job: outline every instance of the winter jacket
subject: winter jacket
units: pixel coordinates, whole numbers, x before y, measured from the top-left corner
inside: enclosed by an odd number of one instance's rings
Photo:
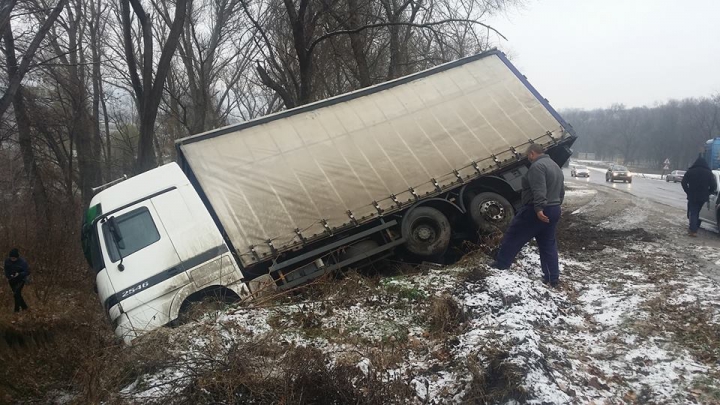
[[[9,259],[11,258],[6,258],[4,262],[4,270],[5,276],[9,281],[24,280],[29,274],[29,267],[27,263],[24,259],[20,257],[14,262]],[[13,278],[12,276],[17,273],[18,277]]]
[[[533,205],[536,212],[542,211],[547,206],[556,206],[561,205],[564,199],[564,176],[562,171],[558,165],[547,155],[541,155],[536,161],[532,163],[529,170],[522,180],[522,201],[523,205]]]
[[[688,202],[707,202],[710,194],[712,194],[717,190],[717,186],[715,178],[706,161],[700,156],[691,167],[686,172],[681,183],[684,190],[687,195]]]

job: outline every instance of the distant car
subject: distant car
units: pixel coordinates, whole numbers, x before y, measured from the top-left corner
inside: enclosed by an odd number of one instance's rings
[[[626,167],[619,165],[612,165],[606,173],[606,182],[613,182],[622,180],[623,182],[632,183],[632,174]]]
[[[671,174],[666,175],[666,182],[668,182],[672,181],[676,183],[682,181],[683,178],[686,171],[676,170],[669,173]]]
[[[587,167],[585,166],[573,166],[571,170],[571,177],[590,177],[590,173]]]

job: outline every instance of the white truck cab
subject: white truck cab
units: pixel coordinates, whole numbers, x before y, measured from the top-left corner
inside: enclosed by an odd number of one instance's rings
[[[98,193],[92,200],[85,216],[82,230],[83,248],[86,258],[96,273],[97,291],[117,335],[127,343],[146,332],[175,320],[178,316],[182,305],[194,296],[219,291],[235,299],[247,296],[249,292],[239,269],[219,231],[197,193],[176,163],[170,163],[132,178]]]

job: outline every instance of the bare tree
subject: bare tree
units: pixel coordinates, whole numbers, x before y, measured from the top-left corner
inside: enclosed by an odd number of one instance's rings
[[[5,92],[0,99],[0,118],[2,117],[14,99],[14,95],[21,86],[22,81],[30,68],[33,59],[43,40],[64,8],[68,0],[58,0],[52,10],[34,36],[28,47],[24,50],[22,59],[13,70],[13,74],[8,76],[8,84]],[[2,10],[7,16],[0,15],[0,22],[7,27],[10,23],[10,13],[12,10],[7,6]]]
[[[135,98],[139,119],[139,134],[137,164],[136,171],[141,172],[154,168],[157,163],[155,149],[155,124],[171,62],[181,36],[188,6],[188,0],[178,0],[175,5],[174,18],[169,32],[162,47],[158,64],[154,67],[154,44],[152,24],[152,19],[146,12],[140,0],[120,0],[123,35],[124,54]],[[140,34],[140,40],[137,45],[133,36],[133,15],[138,22]],[[142,46],[142,51],[138,53],[137,47]]]
[[[173,63],[168,79],[166,103],[167,112],[175,117],[183,126],[189,135],[209,130],[228,123],[228,118],[239,109],[239,101],[232,90],[239,85],[241,80],[247,80],[246,72],[252,67],[251,63],[258,49],[250,40],[250,31],[255,29],[246,25],[241,10],[241,0],[197,0],[189,4],[188,14],[178,48],[180,63]],[[155,3],[169,27],[171,23],[167,9],[162,7],[162,3]]]
[[[30,118],[27,113],[24,97],[23,87],[20,83],[12,96],[12,101],[17,127],[18,137],[24,169],[35,206],[36,236],[37,240],[42,240],[43,236],[47,234],[50,227],[51,215],[47,193],[41,177],[39,171],[33,148],[32,141]],[[18,74],[18,65],[15,53],[15,42],[10,21],[5,24],[4,36],[6,64],[9,78]]]
[[[697,158],[707,140],[720,136],[720,97],[714,96],[710,98],[674,100],[650,108],[646,107],[626,108],[621,105],[614,105],[608,109],[599,109],[590,111],[572,110],[563,112],[564,117],[573,125],[580,136],[575,147],[578,151],[595,153],[597,158],[602,160],[622,158],[626,164],[634,164],[656,169],[662,169],[664,160],[669,159],[673,168],[686,168]]]
[[[335,94],[324,94],[318,90],[317,82],[327,81],[326,69],[321,75],[317,70],[318,63],[329,64],[328,59],[317,57],[325,47],[338,47],[337,38],[349,41],[360,87],[372,83],[370,66],[387,66],[387,80],[418,70],[420,66],[430,66],[446,60],[434,60],[428,64],[413,64],[414,54],[427,52],[414,44],[413,38],[426,31],[432,33],[431,39],[446,35],[439,27],[456,24],[479,27],[495,32],[493,28],[475,18],[476,14],[469,14],[470,18],[445,13],[446,18],[435,11],[440,8],[433,2],[427,3],[422,0],[380,0],[380,9],[360,0],[284,0],[281,5],[274,2],[258,3],[253,7],[243,2],[245,14],[257,29],[256,41],[263,47],[264,61],[257,64],[257,72],[263,84],[275,92],[287,108],[308,103]],[[386,62],[369,63],[368,55],[374,52],[363,45],[367,43],[388,50]],[[336,75],[346,67],[336,63],[330,73]],[[457,57],[457,53],[448,54],[448,59]],[[362,37],[367,32],[373,32],[372,37]],[[336,81],[342,81],[345,77],[337,77]],[[497,0],[498,4],[510,3]],[[477,2],[479,9],[483,2]],[[473,41],[481,36],[473,36]]]

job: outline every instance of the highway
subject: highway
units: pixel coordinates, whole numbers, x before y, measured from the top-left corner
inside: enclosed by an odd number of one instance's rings
[[[664,180],[659,180],[644,178],[637,176],[633,176],[632,184],[622,183],[624,182],[608,183],[605,180],[605,169],[589,167],[590,173],[590,178],[574,178],[570,176],[570,169],[564,169],[565,180],[570,184],[577,183],[590,183],[612,188],[629,193],[635,196],[648,199],[662,204],[682,209],[686,209],[686,197],[680,183],[667,182]]]

